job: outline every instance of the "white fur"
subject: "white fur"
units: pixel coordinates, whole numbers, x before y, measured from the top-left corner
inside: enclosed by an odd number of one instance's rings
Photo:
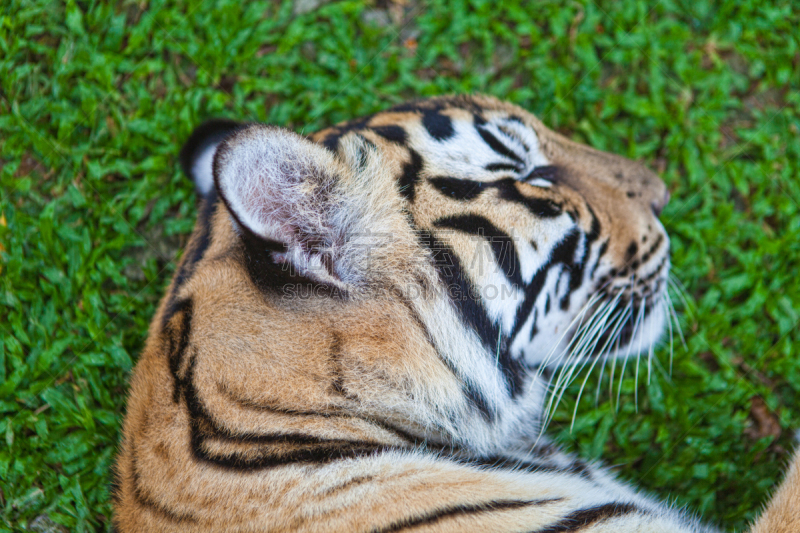
[[[486,166],[495,163],[513,163],[515,162],[497,153],[483,140],[474,124],[464,120],[453,120],[454,135],[443,141],[434,140],[423,128],[410,131],[412,143],[422,156],[426,163],[426,170],[431,175],[461,176],[480,181],[491,181],[497,179],[497,172],[485,170]],[[533,130],[522,125],[515,121],[501,118],[494,118],[481,127],[490,132],[502,142],[524,162],[524,169],[520,169],[519,176],[524,176],[537,167],[551,164],[540,148],[538,138]],[[513,136],[507,135],[509,131]]]
[[[552,184],[552,183],[542,178],[537,178],[527,182],[530,184],[538,187],[547,188],[551,188]]]
[[[397,202],[401,202],[390,168],[379,153],[352,134],[341,139],[339,158],[323,148],[291,132],[263,126],[252,126],[226,141],[216,154],[216,179],[220,192],[241,224],[266,239],[285,243],[287,251],[274,257],[292,264],[303,274],[350,290],[383,281],[372,275],[396,276],[392,283],[403,288],[415,284],[413,272],[432,280],[438,277],[430,263],[402,265],[405,259],[418,253],[416,240],[407,225]],[[494,354],[463,321],[447,294],[440,292],[429,298],[408,298],[429,332],[434,346],[463,383],[480,392],[494,416],[490,422],[461,395],[431,386],[418,392],[419,408],[415,411],[420,423],[447,431],[459,444],[481,453],[492,453],[520,436],[533,435],[546,388],[535,372],[525,378],[524,398],[512,399]],[[567,290],[563,268],[551,268],[529,318],[515,339],[510,339],[512,356],[524,357],[527,364],[542,363],[550,351],[563,352],[570,339],[565,329],[588,299],[591,285],[587,267],[580,288],[571,295],[569,309],[563,310],[557,305]],[[415,143],[426,161],[426,173],[496,180],[496,173],[484,170],[485,165],[498,162],[498,153],[487,146],[470,121],[453,120],[454,136],[443,143],[422,137]],[[482,300],[490,319],[499,325],[505,335],[510,334],[524,293],[512,287],[495,261],[488,241],[469,244],[482,259],[466,271],[480,289],[492,285],[508,297]],[[553,251],[575,225],[566,213],[558,217],[543,220],[523,236],[512,234],[520,259],[519,271],[526,285],[546,265]],[[539,151],[536,133],[516,122],[498,119],[483,126],[499,138],[525,161],[526,171],[549,162]],[[639,330],[633,343],[647,349],[660,333],[664,317],[654,312]],[[429,135],[422,127],[411,131],[412,136]],[[534,312],[538,334],[530,339]],[[580,242],[575,256],[584,255],[585,240]],[[544,314],[546,297],[551,298],[550,313]],[[458,232],[448,238],[470,239]],[[309,249],[308,242],[319,245],[319,249]]]
[[[322,265],[321,254],[328,253],[334,254],[344,241],[344,228],[334,222],[337,213],[327,216],[323,198],[337,195],[336,184],[337,173],[343,172],[341,166],[328,151],[290,132],[262,126],[252,126],[230,139],[216,155],[216,179],[220,192],[239,221],[251,231],[267,240],[285,243],[288,251],[277,258],[292,263],[301,273],[329,283],[339,284],[339,280]]]
[[[194,161],[191,170],[195,185],[199,193],[204,196],[210,192],[214,185],[213,166],[213,161],[219,142],[206,147]]]

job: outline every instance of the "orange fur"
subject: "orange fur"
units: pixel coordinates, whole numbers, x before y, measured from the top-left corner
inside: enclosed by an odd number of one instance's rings
[[[595,531],[709,531],[681,514],[634,493],[601,468],[562,453],[538,437],[546,382],[513,357],[543,358],[551,347],[534,343],[517,357],[510,334],[515,308],[491,310],[497,317],[476,317],[446,296],[443,278],[463,289],[507,282],[498,272],[499,253],[481,229],[476,237],[464,227],[444,228],[445,222],[477,216],[524,248],[529,262],[504,272],[516,297],[540,283],[554,294],[533,304],[561,318],[542,334],[533,327],[523,337],[554,339],[571,331],[569,322],[605,290],[610,301],[656,298],[665,287],[668,240],[656,217],[667,191],[657,176],[636,162],[579,145],[549,130],[525,110],[484,96],[431,99],[316,133],[308,141],[281,129],[253,126],[231,131],[217,150],[213,175],[223,199],[207,196],[181,264],[151,324],[144,350],[133,373],[121,448],[116,467],[115,524],[119,532],[150,531],[515,531],[588,525]],[[566,298],[534,275],[547,269],[569,238],[597,254],[591,285],[571,284]],[[754,533],[774,531],[797,496],[798,484],[786,484]],[[504,178],[515,163],[522,174],[549,165],[560,172],[549,179]],[[467,128],[475,146],[442,145],[456,128]],[[497,137],[529,151],[530,162],[495,146]],[[591,277],[568,256],[558,272]],[[496,170],[475,163],[482,153],[504,162]],[[440,239],[449,258],[426,246],[428,237]],[[367,252],[343,237],[369,237]],[[608,252],[600,260],[600,241]],[[800,477],[797,463],[790,478]]]
[[[762,516],[758,519],[751,529],[751,533],[800,533],[800,453],[797,452],[786,474],[785,479],[773,496]]]

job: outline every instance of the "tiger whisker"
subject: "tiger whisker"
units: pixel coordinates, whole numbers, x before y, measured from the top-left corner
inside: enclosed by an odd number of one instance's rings
[[[629,341],[628,345],[628,349],[624,358],[623,359],[623,365],[621,370],[616,401],[616,410],[619,410],[622,383],[628,359],[632,349],[633,343]],[[640,305],[639,314],[638,312],[637,318],[634,324],[633,330],[630,338],[633,339],[636,337],[643,314],[643,306]]]
[[[678,316],[670,297],[667,301],[670,308],[670,312],[673,317],[678,331],[679,337],[684,348],[684,349],[688,349],[682,330]]]
[[[606,304],[604,303],[589,316],[585,322],[581,324],[571,340],[559,355],[559,358],[566,354],[565,360],[561,362],[559,372],[559,377],[555,385],[557,386],[560,382],[560,378],[569,366],[569,362],[572,358],[574,346],[580,343],[582,338],[583,338],[592,326],[595,316],[603,309]],[[552,380],[550,385],[552,385]]]
[[[669,312],[668,304],[669,294],[665,291],[661,301],[662,308],[664,313],[667,320],[669,335],[669,372],[670,376],[672,375],[673,367],[674,346],[673,343],[674,335],[672,323],[672,316]]]
[[[576,323],[582,322],[587,311],[598,301],[603,297],[601,293],[602,289],[610,285],[613,280],[609,280],[598,287],[596,291],[590,298],[581,308],[554,345],[543,361],[539,365],[535,378],[540,378],[551,358],[565,337],[572,329]],[[586,330],[591,324],[591,317],[578,328],[569,344],[556,356],[560,358],[565,354],[569,353],[570,348],[578,339],[581,332]],[[534,379],[529,386],[529,389],[537,381]],[[596,314],[600,309],[596,309],[592,315]],[[562,366],[566,364],[566,362],[562,362]]]
[[[529,385],[529,393],[530,390],[542,375],[550,359],[557,349],[565,337],[576,323],[582,319],[586,313],[601,297],[599,294],[594,294],[583,306],[576,316],[564,330],[561,336],[539,366],[534,378]],[[559,358],[566,350],[566,348],[559,353]]]
[[[643,336],[640,334],[639,339],[635,368],[634,391],[635,412],[638,413],[638,385],[639,369],[643,345]],[[641,305],[640,306],[640,313],[641,323],[643,327],[646,304],[646,296],[643,296]]]
[[[667,279],[668,281],[668,289],[671,288],[677,293],[687,311],[691,314],[693,313],[692,306],[689,301],[688,297],[688,293],[685,287],[677,276],[670,272]]]
[[[551,401],[548,405],[546,422],[549,423],[565,392],[573,380],[573,375],[578,375],[586,365],[589,359],[584,359],[596,346],[605,328],[606,323],[613,312],[616,305],[621,295],[621,292],[613,302],[605,302],[601,308],[593,316],[595,323],[592,328],[583,335],[580,342],[571,355],[570,360],[574,361],[568,365],[568,371],[564,374],[564,379],[560,380],[560,384],[552,394]],[[583,364],[579,365],[578,362],[584,358]]]
[[[605,325],[610,315],[608,310],[598,321],[592,334],[576,354],[574,364],[572,364],[556,400],[554,410],[560,403],[565,392],[575,379],[583,370],[590,359],[590,355],[594,350],[602,335],[605,329]],[[574,424],[574,418],[571,425],[571,431]],[[609,306],[609,310],[613,310],[613,306]]]
[[[561,371],[558,377],[562,377],[572,368],[572,364],[586,342],[587,337],[593,335],[597,326],[597,321],[602,314],[609,308],[609,302],[603,302],[576,332],[573,338],[567,346],[568,355],[561,367]],[[556,384],[557,388],[561,382],[560,380]]]
[[[500,352],[502,336],[502,328],[498,326],[498,334],[496,351],[495,358],[495,362],[496,368],[500,368]],[[498,402],[495,402],[495,419],[498,414]]]
[[[594,310],[588,318],[585,316],[586,312],[590,310],[591,306],[598,302],[602,297],[599,295],[594,295],[583,307],[580,314],[575,318],[565,330],[555,347],[550,351],[553,353],[562,340],[569,332],[574,325],[579,322],[579,326],[572,338],[560,355],[569,350],[569,347],[573,345],[581,332],[588,328],[594,315],[597,313],[600,308]],[[586,318],[585,322],[582,320]]]
[[[605,354],[605,351],[611,341],[618,333],[618,331],[624,322],[624,313],[618,313],[612,323],[613,330],[612,328],[604,345],[601,349],[600,352]],[[595,365],[597,364],[598,358],[595,358],[592,364],[589,368],[580,387],[574,409],[570,430],[574,427],[574,423],[576,418],[579,404],[583,391]]]
[[[652,361],[654,356],[655,340],[653,334],[653,320],[650,320],[649,329],[648,327],[650,340],[648,349],[647,372],[647,385],[650,385],[652,366]],[[654,305],[654,311],[656,308],[654,303]]]
[[[658,357],[654,357],[653,361],[656,368],[658,370],[668,383],[672,383],[672,379],[671,378],[667,373],[660,361]]]
[[[603,362],[598,380],[595,397],[595,407],[599,402],[599,394],[604,375],[604,370],[608,360],[611,356],[611,352],[603,354]],[[627,321],[630,315],[630,310],[632,309],[631,302],[629,302],[622,311],[621,325],[624,325]],[[613,352],[616,355],[619,351],[619,346],[621,339],[621,335],[616,334],[615,344]],[[613,372],[610,376],[610,383],[613,383]],[[617,358],[615,356],[612,361],[612,367],[615,363]]]
[[[574,349],[570,349],[575,342],[575,347],[581,346],[586,336],[594,327],[594,323],[598,315],[605,311],[608,306],[608,302],[603,302],[581,326],[565,349],[568,353],[566,359],[562,364],[555,382],[548,384],[548,389],[549,399],[542,418],[542,432],[546,428],[551,419],[553,403],[567,373],[572,366],[571,362],[575,357],[576,353]]]
[[[609,399],[613,400],[613,386],[617,362],[618,357],[614,357],[612,360],[612,364],[610,373],[609,384]],[[633,287],[636,279],[632,276],[629,280],[628,285],[622,289],[623,291],[630,288],[631,290]],[[631,316],[634,308],[633,303],[632,297],[627,304],[626,309],[629,307],[631,311]],[[619,353],[619,338],[617,344],[615,348],[615,353]],[[600,386],[600,383],[598,383],[598,391]]]
[[[609,335],[600,353],[605,355],[605,351],[608,345],[616,334],[618,328],[616,322],[619,318],[621,314],[617,308],[617,305],[622,295],[621,291],[610,305],[608,310],[600,320],[603,321],[597,330],[593,344],[587,351],[584,347],[579,357],[584,358],[586,353],[594,353],[597,343],[605,332],[611,329],[604,326],[610,317],[614,328]],[[576,376],[581,373],[590,359],[593,361],[590,370],[594,367],[600,358],[597,357],[585,359]],[[614,313],[617,315],[611,318]]]

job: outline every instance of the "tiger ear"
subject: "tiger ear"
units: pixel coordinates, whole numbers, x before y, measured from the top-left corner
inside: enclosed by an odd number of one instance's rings
[[[213,171],[212,167],[214,155],[219,144],[236,131],[243,128],[245,124],[225,119],[210,119],[194,129],[180,151],[179,159],[184,172],[194,183],[196,192],[200,198],[206,198],[213,191],[214,185]]]
[[[287,130],[263,125],[250,125],[238,131],[219,145],[213,160],[214,181],[218,192],[249,241],[271,255],[274,261],[291,265],[294,271],[317,281],[337,286],[347,286],[356,274],[342,258],[348,234],[354,230],[344,211],[349,203],[342,180],[349,172],[348,166],[339,161],[332,152]]]

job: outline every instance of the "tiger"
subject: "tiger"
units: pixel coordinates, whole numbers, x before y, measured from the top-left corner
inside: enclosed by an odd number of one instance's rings
[[[670,266],[669,239],[658,217],[670,198],[663,180],[640,163],[584,146],[548,129],[528,111],[489,96],[461,95],[418,100],[304,136],[276,126],[216,119],[197,127],[179,154],[182,167],[195,184],[198,200],[197,221],[181,260],[152,321],[144,348],[132,374],[112,493],[116,531],[345,532],[716,532],[688,511],[664,504],[617,479],[606,467],[560,450],[544,433],[553,396],[582,366],[627,360],[653,348],[668,320],[665,297]],[[795,461],[788,480],[753,532],[800,531],[797,508],[800,468]]]

